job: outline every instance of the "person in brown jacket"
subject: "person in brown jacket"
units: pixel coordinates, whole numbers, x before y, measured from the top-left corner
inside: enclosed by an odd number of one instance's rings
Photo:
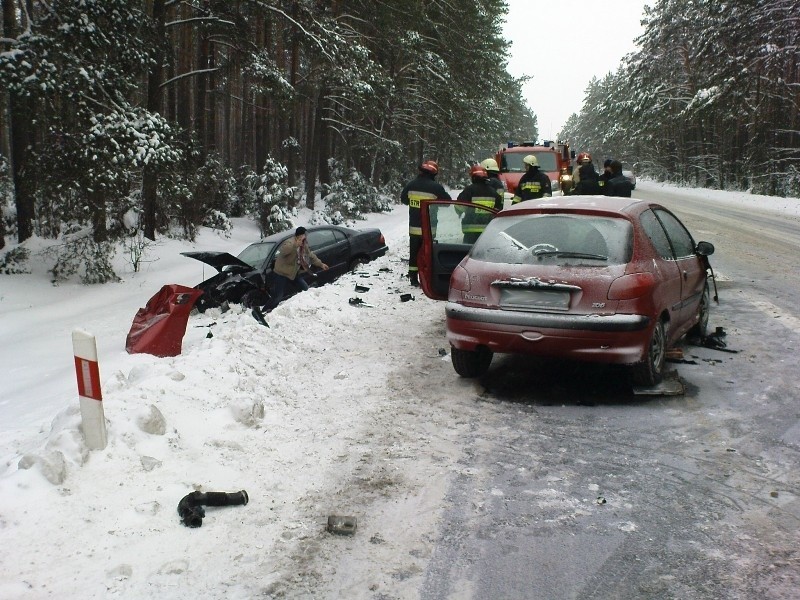
[[[318,258],[310,249],[307,242],[306,229],[301,226],[296,229],[294,236],[286,240],[280,245],[273,269],[274,279],[270,292],[271,297],[269,302],[265,305],[267,311],[273,310],[283,299],[287,282],[292,282],[303,291],[309,290],[308,284],[302,277],[298,277],[301,270],[310,274],[312,265],[327,271],[329,267]]]

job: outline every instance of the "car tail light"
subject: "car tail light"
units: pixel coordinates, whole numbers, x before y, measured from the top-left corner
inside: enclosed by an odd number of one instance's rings
[[[626,300],[638,298],[648,293],[655,286],[655,277],[650,273],[634,273],[636,274],[625,275],[614,280],[609,288],[608,295],[608,300]]]
[[[385,238],[383,234],[381,233],[379,236],[379,243],[382,245],[386,245]]]
[[[452,289],[466,292],[470,290],[469,275],[467,271],[462,266],[457,266],[452,273],[450,281],[450,289]]]

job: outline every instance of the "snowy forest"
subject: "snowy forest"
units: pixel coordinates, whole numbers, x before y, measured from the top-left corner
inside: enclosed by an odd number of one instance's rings
[[[586,90],[581,114],[573,114],[560,134],[578,147],[592,149],[596,155],[621,157],[626,163],[635,165],[639,173],[656,179],[718,189],[750,190],[758,194],[800,197],[800,0],[658,0],[644,10],[645,33],[636,40],[638,51],[626,57],[621,66],[601,80],[593,80]]]
[[[0,273],[24,271],[26,239],[58,239],[52,260],[54,280],[80,272],[88,284],[115,279],[108,257],[118,248],[137,249],[165,234],[193,239],[199,226],[230,227],[229,218],[252,215],[265,235],[287,228],[294,208],[325,198],[320,218],[337,224],[386,207],[423,158],[438,159],[444,183],[464,183],[466,162],[481,148],[538,137],[537,119],[521,95],[521,83],[505,70],[509,44],[502,36],[506,0],[129,0],[3,0],[0,45],[0,244]],[[800,196],[800,0],[658,0],[642,16],[647,26],[636,51],[603,79],[589,83],[581,112],[571,117],[559,137],[598,156],[619,157],[645,177],[724,189],[744,189],[770,194]],[[562,60],[561,46],[553,44],[554,60]],[[540,93],[558,94],[557,83]]]
[[[362,210],[377,210],[396,190],[392,185],[414,173],[423,156],[437,157],[444,169],[464,171],[458,164],[475,143],[494,143],[499,131],[519,136],[535,134],[535,120],[520,95],[518,83],[504,71],[506,45],[500,34],[506,4],[498,0],[471,2],[454,11],[449,0],[376,2],[371,0],[4,0],[0,61],[3,113],[0,130],[4,198],[2,244],[13,235],[20,243],[33,235],[50,238],[68,235],[73,242],[57,271],[66,272],[83,259],[99,263],[91,280],[104,280],[106,247],[137,233],[150,241],[163,234],[193,236],[199,224],[223,228],[230,216],[254,215],[265,235],[285,228],[292,207],[303,201],[313,210],[316,198],[325,197],[330,220],[353,218]]]

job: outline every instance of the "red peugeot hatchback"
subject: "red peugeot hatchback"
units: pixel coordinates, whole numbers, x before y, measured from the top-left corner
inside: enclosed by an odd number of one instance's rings
[[[455,201],[436,200],[422,204],[423,245],[418,258],[422,291],[431,298],[446,300],[446,327],[454,368],[461,377],[478,377],[488,370],[494,353],[517,353],[630,366],[633,383],[652,386],[661,381],[667,350],[687,333],[706,335],[710,303],[708,256],[715,250],[711,242],[696,242],[677,217],[661,205],[629,198],[582,196],[571,196],[524,202],[499,212],[470,205],[456,212]],[[464,244],[460,218],[465,210],[485,210],[495,215],[474,245]]]

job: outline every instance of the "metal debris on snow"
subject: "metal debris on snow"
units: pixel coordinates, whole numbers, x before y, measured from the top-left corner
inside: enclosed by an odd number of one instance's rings
[[[373,307],[373,305],[371,304],[365,303],[361,298],[357,297],[353,297],[348,300],[350,305],[357,306],[369,307]]]
[[[357,525],[356,517],[350,516],[340,516],[332,515],[328,517],[326,530],[331,533],[342,535],[354,535]]]
[[[685,392],[684,386],[680,379],[664,379],[659,384],[652,386],[634,386],[633,391],[634,395],[666,395],[670,396],[679,395],[683,395]]]

